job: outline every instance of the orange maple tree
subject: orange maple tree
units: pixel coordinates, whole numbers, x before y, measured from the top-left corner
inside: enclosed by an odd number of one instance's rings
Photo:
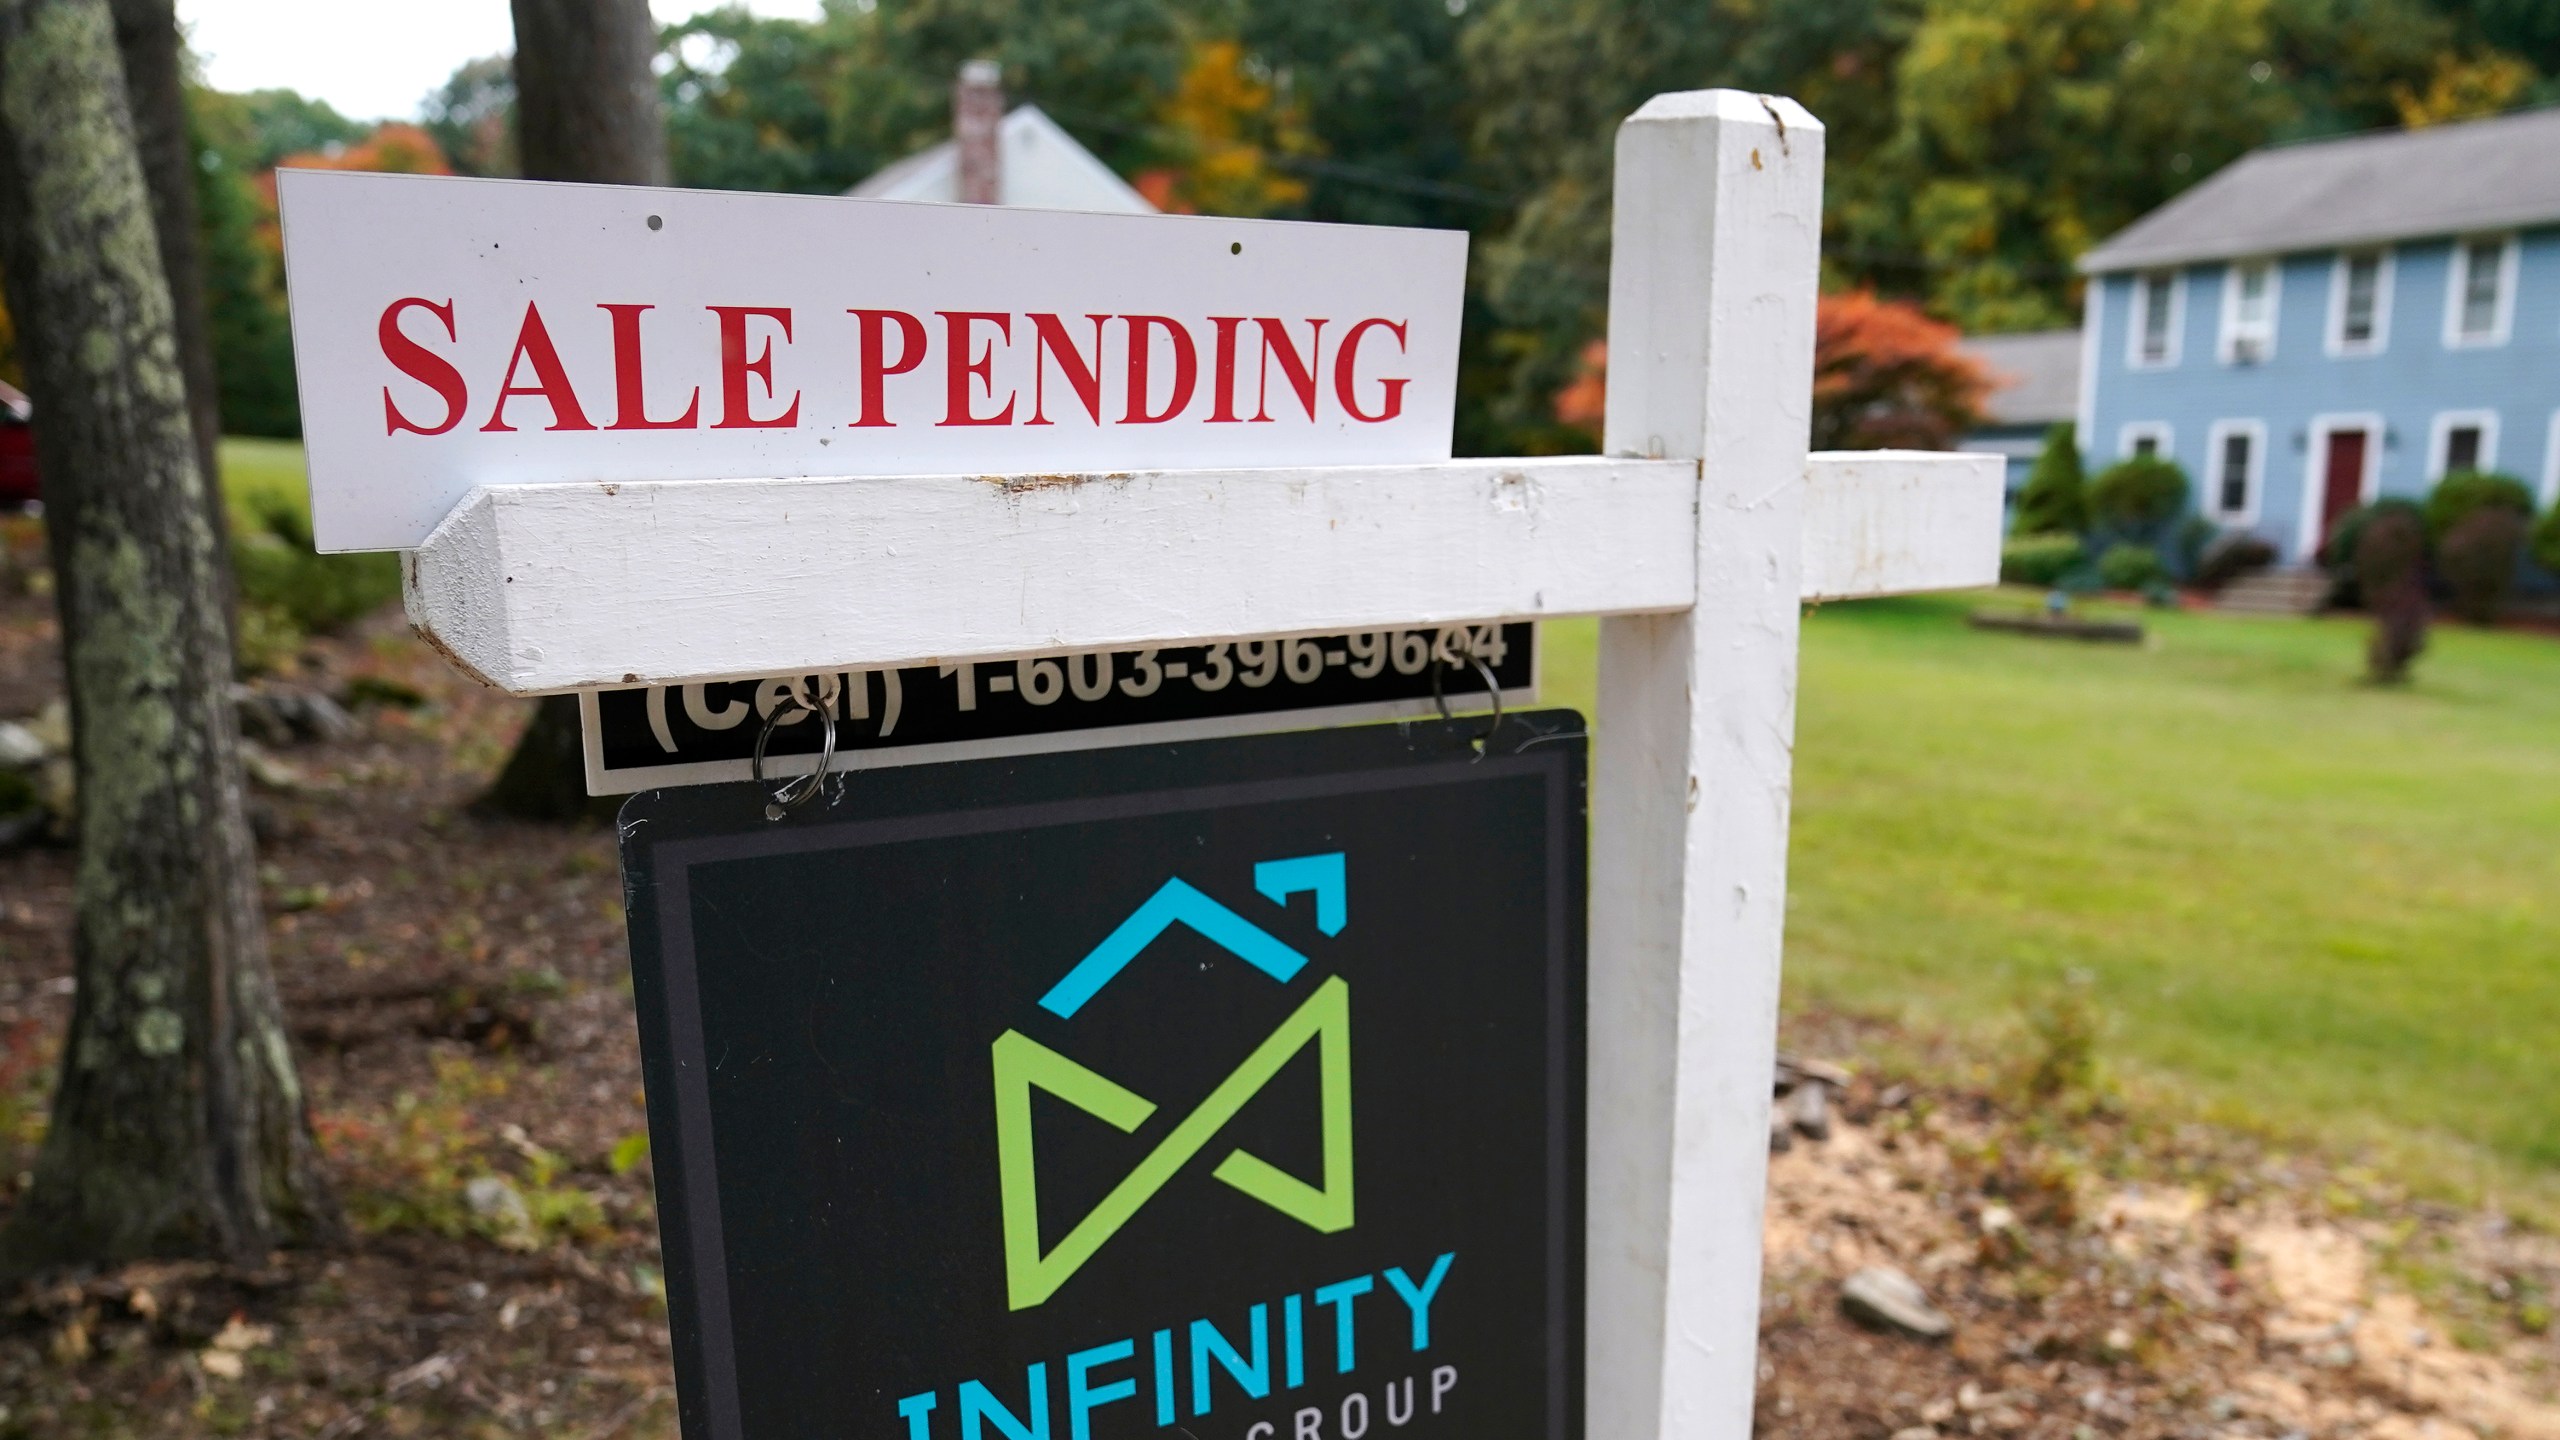
[[[1863,290],[1821,296],[1817,309],[1811,442],[1814,449],[1946,449],[1980,420],[1983,401],[1996,384],[1996,376],[1955,348],[1960,333],[1906,302],[1887,300]],[[1606,342],[1594,339],[1583,352],[1579,374],[1554,397],[1558,422],[1598,434],[1605,418]]]

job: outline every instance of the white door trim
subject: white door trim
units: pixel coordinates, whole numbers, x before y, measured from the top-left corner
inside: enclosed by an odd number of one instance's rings
[[[2380,412],[2332,412],[2315,415],[2310,422],[2295,557],[2298,562],[2307,562],[2314,556],[2323,538],[2320,532],[2326,485],[2326,452],[2329,435],[2339,431],[2362,430],[2367,438],[2359,489],[2359,504],[2369,504],[2378,496],[2385,421]]]

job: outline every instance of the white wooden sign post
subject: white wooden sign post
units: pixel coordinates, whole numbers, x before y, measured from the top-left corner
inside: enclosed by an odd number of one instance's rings
[[[1750,1433],[1770,1086],[1777,1017],[1800,606],[1806,601],[1976,586],[1996,578],[2001,461],[1985,454],[1807,454],[1825,133],[1791,100],[1723,90],[1657,96],[1618,135],[1606,439],[1603,457],[1298,464],[1330,442],[1312,429],[1251,468],[828,476],[795,459],[783,478],[573,480],[473,488],[405,559],[407,604],[418,630],[471,674],[514,694],[1019,657],[1064,651],[1596,614],[1602,617],[1590,927],[1587,1432],[1595,1440],[1740,1439]],[[747,401],[776,403],[761,372]]]

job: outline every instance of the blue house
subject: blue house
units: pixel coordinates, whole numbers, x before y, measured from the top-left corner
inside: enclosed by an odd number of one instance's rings
[[[2424,129],[2269,147],[2249,154],[2087,253],[2078,434],[2092,470],[2136,453],[2169,455],[2194,479],[2197,509],[2216,524],[2262,535],[2289,563],[2307,562],[2343,513],[2380,495],[2422,496],[2449,470],[2498,470],[2524,477],[2547,505],[2560,496],[2560,108]]]

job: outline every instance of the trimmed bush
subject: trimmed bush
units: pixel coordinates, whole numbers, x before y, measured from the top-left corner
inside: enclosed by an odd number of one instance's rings
[[[2053,586],[2082,561],[2084,553],[2082,543],[2075,534],[2019,534],[2003,542],[2000,577],[2003,582],[2044,587]]]
[[[2365,508],[2352,551],[2353,575],[2364,604],[2375,615],[2375,629],[2368,646],[2368,676],[2376,684],[2394,685],[2406,682],[2410,664],[2425,649],[2428,609],[2425,581],[2427,538],[2422,511],[2408,501],[2384,501]]]
[[[2376,520],[2385,515],[2404,515],[2419,525],[2421,536],[2426,532],[2424,514],[2417,502],[2395,496],[2382,498],[2350,511],[2340,518],[2319,555],[2320,561],[2342,588],[2342,603],[2361,604],[2356,594],[2363,585],[2356,558],[2364,534]]]
[[[2185,471],[2173,461],[2155,456],[2135,456],[2111,465],[2097,476],[2088,496],[2091,517],[2098,526],[2121,533],[2148,533],[2168,523],[2184,510],[2190,487]]]
[[[2456,471],[2443,476],[2424,501],[2425,518],[2430,537],[2440,543],[2466,518],[2485,507],[2510,510],[2527,523],[2536,509],[2533,494],[2522,481],[2512,476],[2494,472]]]
[[[2029,473],[2018,500],[2011,533],[2021,536],[2082,532],[2086,527],[2088,518],[2087,487],[2073,422],[2060,422],[2047,429],[2041,453]]]
[[[2460,617],[2477,625],[2493,622],[2511,594],[2527,534],[2527,516],[2503,504],[2486,504],[2472,510],[2452,525],[2438,543],[2438,569],[2451,593],[2453,608]]]
[[[2158,552],[2152,547],[2120,542],[2106,550],[2098,560],[2098,572],[2102,585],[2111,590],[2146,590],[2155,585],[2164,584],[2168,577],[2167,569]]]
[[[2530,542],[2532,555],[2543,568],[2560,575],[2560,505],[2556,505],[2541,520],[2534,529]]]
[[[2236,531],[2221,535],[2205,547],[2197,565],[2194,578],[2199,587],[2208,590],[2219,590],[2243,577],[2266,569],[2275,563],[2278,553],[2274,545],[2255,535]]]

